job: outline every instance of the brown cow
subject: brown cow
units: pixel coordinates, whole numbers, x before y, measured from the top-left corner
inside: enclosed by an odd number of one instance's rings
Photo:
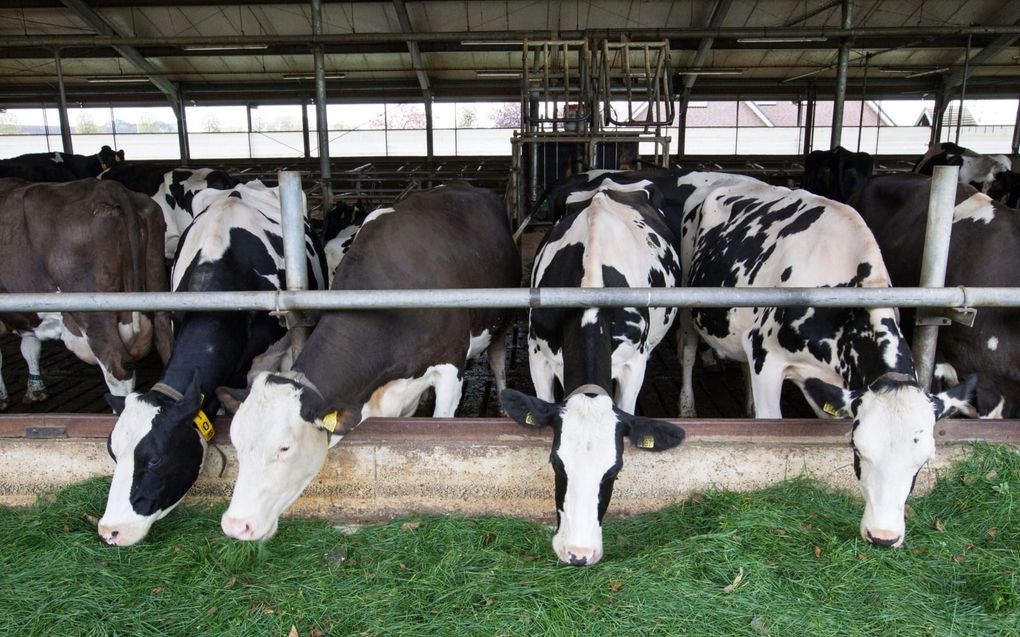
[[[146,196],[132,192],[117,182],[86,179],[60,184],[32,183],[17,179],[0,179],[0,293],[168,291],[168,282],[163,257],[164,220],[160,209]],[[100,366],[111,393],[126,396],[134,387],[134,361],[150,352],[154,330],[157,349],[165,363],[173,346],[169,315],[165,312],[154,315],[132,312],[2,312],[0,322],[22,337],[21,349],[30,370],[26,402],[46,399],[38,363],[41,340],[60,340],[83,361]],[[6,406],[6,391],[0,376],[0,410]]]

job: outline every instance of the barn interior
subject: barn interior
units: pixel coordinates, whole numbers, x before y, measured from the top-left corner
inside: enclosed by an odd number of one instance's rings
[[[103,145],[125,150],[130,161],[222,167],[234,174],[274,182],[278,170],[300,170],[313,218],[337,202],[384,205],[431,186],[461,178],[504,195],[515,225],[530,219],[522,250],[529,257],[544,229],[538,201],[546,183],[578,169],[655,165],[694,167],[744,173],[778,185],[798,185],[808,151],[841,146],[875,155],[876,172],[907,171],[932,142],[952,141],[981,152],[1017,155],[1020,138],[1020,6],[1004,0],[903,2],[890,0],[540,1],[267,1],[25,0],[0,10],[0,156],[53,151],[91,153]],[[102,379],[50,342],[44,363],[53,390],[49,400],[29,405],[12,399],[11,412],[106,411]],[[647,415],[669,416],[677,394],[676,357],[665,343],[657,354],[638,408]],[[710,417],[743,416],[743,383],[736,373],[710,370],[698,390]],[[496,415],[494,392],[483,363],[473,367],[477,386],[465,392],[464,415]],[[12,335],[1,341],[7,386],[18,392],[27,373]],[[511,339],[511,382],[528,389],[523,319]],[[156,380],[159,362],[151,358],[140,366],[140,385]],[[811,413],[793,404],[792,413]]]

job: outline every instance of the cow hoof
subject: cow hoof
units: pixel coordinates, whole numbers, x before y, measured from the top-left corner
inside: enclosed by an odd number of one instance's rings
[[[37,392],[26,392],[22,400],[23,403],[35,403],[44,401],[48,399],[48,396],[45,391],[39,391]]]

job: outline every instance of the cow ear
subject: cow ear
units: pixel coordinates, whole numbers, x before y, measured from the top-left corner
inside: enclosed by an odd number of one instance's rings
[[[679,426],[663,421],[620,413],[624,416],[623,421],[625,428],[625,434],[628,435],[634,445],[641,449],[659,452],[679,446],[685,438],[685,431]]]
[[[181,399],[178,403],[180,407],[189,412],[197,412],[201,406],[203,397],[201,393],[198,371],[193,372],[193,378]]]
[[[533,427],[539,427],[551,425],[558,416],[560,410],[558,406],[535,397],[527,395],[513,389],[505,389],[500,395],[500,402],[509,417],[523,425]]]
[[[970,375],[957,385],[932,397],[936,421],[944,418],[957,411],[963,411],[971,408],[971,399],[977,384],[977,375]]]
[[[235,414],[240,407],[242,402],[247,398],[251,388],[241,388],[219,387],[216,391],[219,401],[226,411],[231,414]]]
[[[122,414],[125,408],[126,397],[122,396],[117,396],[106,392],[105,397],[107,403],[116,414]]]
[[[124,161],[125,157],[125,152],[124,150],[120,150],[116,152],[115,157],[115,161],[119,162]]]
[[[852,417],[851,405],[852,401],[851,392],[843,388],[827,383],[816,378],[809,378],[804,384],[804,391],[808,398],[821,408],[823,412],[832,417]]]

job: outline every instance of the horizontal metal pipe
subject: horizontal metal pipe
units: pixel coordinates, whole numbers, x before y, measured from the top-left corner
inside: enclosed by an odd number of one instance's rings
[[[1020,307],[1020,288],[966,288],[961,286],[949,288],[602,288],[598,289],[560,288],[407,289],[377,290],[246,292],[72,293],[0,294],[0,312],[107,311],[137,310],[142,311],[172,310],[195,311],[233,310],[346,310],[412,308],[440,308],[629,307],[667,306],[688,307],[759,307],[782,306],[861,307]]]
[[[538,30],[508,31],[330,33],[317,36],[268,34],[235,36],[196,35],[163,37],[149,36],[135,37],[79,35],[0,36],[0,47],[63,47],[86,48],[120,46],[213,46],[266,44],[275,45],[309,46],[319,44],[373,44],[384,43],[490,41],[499,42],[531,40],[577,40],[587,37],[617,39],[626,34],[631,40],[696,39],[775,38],[850,38],[927,37],[1020,35],[1020,25],[998,25],[994,26],[862,27],[855,28],[815,27],[731,27],[688,29],[596,29],[585,31],[560,31]]]

